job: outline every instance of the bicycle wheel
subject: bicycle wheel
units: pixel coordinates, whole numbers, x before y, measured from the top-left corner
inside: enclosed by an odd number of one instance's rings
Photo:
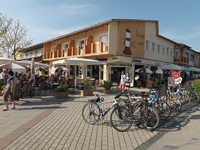
[[[159,125],[160,120],[157,110],[151,107],[148,107],[147,112],[146,120],[145,121],[145,125],[147,129],[152,131],[156,129]]]
[[[128,111],[127,107],[119,106],[121,107],[115,107],[111,113],[110,118],[110,122],[112,127],[118,131],[120,132],[124,132],[128,131],[131,127],[133,123],[133,115],[131,115],[130,111]]]
[[[83,120],[87,123],[93,125],[97,123],[100,119],[100,111],[99,107],[96,103],[92,103],[90,102],[88,103],[83,106],[82,113]]]
[[[171,109],[168,103],[166,102],[164,103],[163,104],[163,111],[162,115],[165,119],[169,119],[168,118],[171,114]]]
[[[176,110],[177,112],[181,112],[182,108],[182,104],[180,99],[178,99],[176,105]]]

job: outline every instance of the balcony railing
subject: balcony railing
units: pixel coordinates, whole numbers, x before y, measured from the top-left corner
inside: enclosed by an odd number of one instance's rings
[[[93,43],[93,42],[89,45],[84,45],[83,49],[82,47],[82,50],[80,46],[75,48],[74,47],[63,49],[64,50],[58,49],[53,52],[49,51],[46,51],[44,54],[44,59],[50,59],[66,57],[73,56],[81,56],[93,54],[100,54],[106,52],[108,52],[108,46],[101,42],[99,42]]]

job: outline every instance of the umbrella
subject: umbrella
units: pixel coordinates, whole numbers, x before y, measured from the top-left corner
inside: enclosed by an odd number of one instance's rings
[[[103,64],[103,63],[97,60],[90,59],[80,58],[71,58],[67,59],[64,59],[53,62],[54,65],[98,65]],[[76,87],[76,66],[75,68],[75,89]]]
[[[97,60],[90,59],[80,58],[70,58],[68,59],[59,60],[54,62],[53,63],[53,64],[58,65],[64,65],[62,64],[69,65],[94,65],[101,64],[103,63]]]
[[[12,70],[14,72],[21,73],[26,72],[26,71],[25,67],[19,65],[14,63],[10,63],[12,64],[4,64],[0,65],[0,68],[4,68]]]
[[[16,64],[29,65],[33,64],[32,63],[32,61],[27,60],[24,60],[20,61],[14,61]],[[50,66],[48,65],[43,63],[35,62],[34,61],[34,66],[43,68],[47,68]]]
[[[159,68],[158,68],[155,73],[159,74],[163,74],[163,70]]]
[[[152,74],[152,72],[149,68],[145,68],[145,72],[151,74]],[[142,70],[142,68],[138,68],[140,69],[136,69],[135,72],[141,72]]]
[[[161,69],[168,70],[182,70],[184,69],[180,66],[173,64],[167,64],[160,66]]]
[[[9,63],[13,61],[13,59],[8,58],[4,57],[0,57],[0,64],[4,64]]]

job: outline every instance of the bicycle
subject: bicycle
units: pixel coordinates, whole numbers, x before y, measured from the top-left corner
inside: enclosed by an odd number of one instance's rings
[[[129,111],[124,107],[121,107],[120,104],[119,99],[118,99],[121,95],[121,93],[114,97],[114,101],[113,101],[112,105],[105,109],[104,109],[100,106],[104,103],[104,99],[102,96],[96,95],[97,98],[89,100],[88,103],[83,106],[82,113],[83,120],[87,123],[91,125],[93,125],[97,124],[100,120],[103,121],[105,116],[111,111],[109,110],[113,109],[113,107],[117,114],[117,116],[121,121],[125,128],[117,130],[122,132],[125,131],[127,131],[132,125],[132,121],[129,119],[127,119],[129,115]],[[87,111],[88,109],[88,113]]]
[[[159,115],[157,111],[153,106],[152,108],[152,104],[148,99],[149,95],[148,94],[144,94],[139,96],[133,96],[128,92],[124,95],[127,96],[127,100],[123,102],[126,103],[119,108],[126,110],[126,116],[123,118],[119,118],[117,108],[113,109],[110,116],[110,120],[112,127],[118,131],[122,132],[127,131],[130,129],[130,125],[129,128],[121,129],[121,125],[123,125],[124,121],[125,121],[132,125],[134,122],[135,124],[135,125],[141,128],[145,127],[145,128],[149,130],[153,130],[157,128],[159,124],[160,118],[159,120]],[[126,120],[130,120],[129,122]],[[115,115],[116,113],[116,117]]]

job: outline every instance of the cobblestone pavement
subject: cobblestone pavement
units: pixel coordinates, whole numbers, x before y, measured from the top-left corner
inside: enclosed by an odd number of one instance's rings
[[[59,108],[54,111],[23,134],[17,138],[4,148],[4,150],[48,150],[73,150],[78,149],[87,150],[91,149],[92,150],[108,149],[113,150],[133,150],[153,137],[159,132],[156,131],[152,132],[145,130],[139,129],[132,127],[129,132],[120,133],[115,130],[110,126],[108,122],[110,114],[108,114],[103,124],[99,125],[89,125],[85,123],[82,119],[81,111],[83,106],[89,98],[94,98],[92,97],[78,97],[63,103]],[[112,101],[113,97],[112,95],[108,95],[104,97],[106,102]]]

